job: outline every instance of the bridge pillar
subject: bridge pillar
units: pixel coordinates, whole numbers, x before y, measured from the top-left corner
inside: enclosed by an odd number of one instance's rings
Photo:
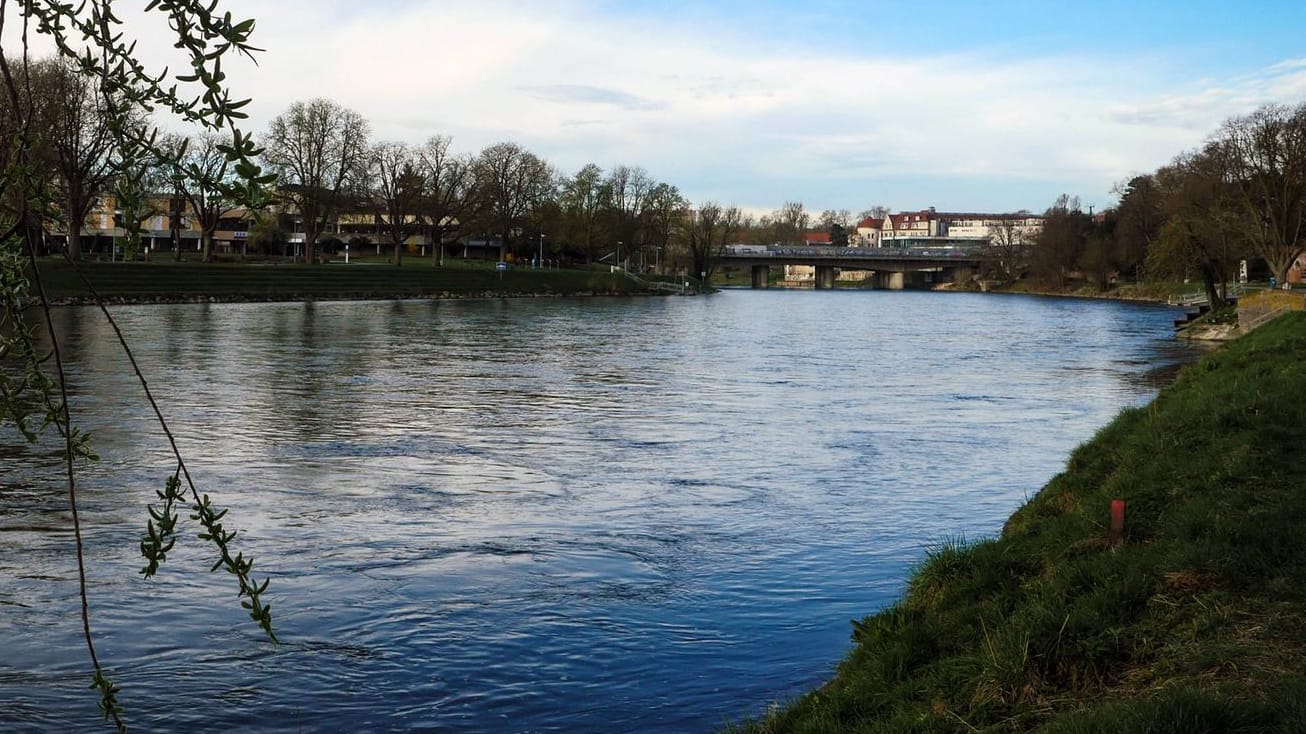
[[[814,285],[816,289],[833,289],[835,282],[835,268],[831,266],[817,265],[815,269]]]
[[[768,287],[769,283],[769,273],[770,269],[768,265],[754,265],[751,269],[751,287],[755,289],[764,289]]]
[[[882,286],[890,290],[903,290],[906,285],[906,274],[902,272],[888,272],[882,274]]]

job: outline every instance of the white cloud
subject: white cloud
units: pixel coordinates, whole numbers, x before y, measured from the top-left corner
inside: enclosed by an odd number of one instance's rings
[[[235,64],[227,69],[235,93],[252,97],[250,127],[257,131],[294,101],[325,95],[368,117],[377,138],[421,141],[435,133],[452,134],[456,148],[472,151],[501,140],[518,141],[569,172],[588,162],[641,165],[695,199],[710,198],[766,210],[796,198],[815,208],[860,208],[876,201],[906,207],[1039,209],[1064,190],[1103,203],[1113,181],[1156,166],[1201,141],[1223,119],[1269,100],[1306,97],[1306,59],[1291,59],[1242,78],[1171,81],[1149,73],[1147,59],[1072,56],[997,60],[981,55],[891,58],[819,47],[799,49],[720,26],[621,17],[608,7],[578,0],[534,4],[512,0],[416,0],[359,4],[336,0],[228,1],[234,15],[256,17],[260,64]],[[155,61],[174,57],[160,24],[142,37],[141,57]]]

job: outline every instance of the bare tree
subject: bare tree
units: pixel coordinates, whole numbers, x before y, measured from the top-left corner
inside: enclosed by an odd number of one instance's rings
[[[568,232],[584,250],[587,261],[592,262],[597,259],[600,244],[604,241],[601,237],[604,210],[611,198],[608,186],[604,180],[602,169],[595,164],[590,163],[581,168],[574,176],[563,181],[560,192],[560,203]]]
[[[882,205],[874,205],[858,213],[857,217],[859,221],[869,218],[878,219],[883,219],[889,215],[890,211],[889,207]]]
[[[1292,107],[1268,105],[1248,115],[1227,120],[1214,140],[1232,180],[1238,187],[1240,205],[1250,225],[1247,232],[1255,248],[1281,283],[1286,283],[1287,271],[1306,247],[1306,103]]]
[[[643,214],[645,203],[654,183],[644,168],[620,165],[615,167],[606,179],[605,189],[609,196],[609,211],[612,218],[612,231],[615,237],[626,244],[626,251],[632,255],[638,252],[644,247]]]
[[[1148,252],[1159,236],[1165,217],[1162,207],[1163,197],[1154,175],[1133,176],[1127,183],[1118,184],[1113,191],[1120,197],[1117,209],[1116,244],[1119,266],[1126,271],[1133,270],[1137,276],[1138,266],[1145,261]]]
[[[402,249],[408,238],[416,228],[416,212],[425,193],[425,178],[422,171],[419,155],[406,144],[395,142],[381,142],[372,147],[369,157],[370,165],[368,179],[371,184],[371,199],[393,248],[393,265],[402,266]]]
[[[555,177],[552,169],[545,161],[514,143],[499,143],[485,148],[476,162],[476,181],[485,203],[484,222],[493,233],[501,234],[510,251],[524,231],[538,206],[555,195]]]
[[[1149,271],[1186,277],[1193,269],[1200,274],[1210,303],[1214,309],[1224,305],[1227,283],[1238,262],[1245,254],[1245,227],[1241,221],[1241,195],[1237,186],[1228,180],[1227,160],[1217,144],[1210,144],[1202,151],[1179,156],[1169,165],[1158,170],[1154,178],[1163,200],[1165,223],[1149,251],[1147,260]]]
[[[476,159],[469,155],[454,154],[451,150],[451,139],[447,136],[433,136],[418,151],[424,182],[423,186],[425,193],[421,200],[420,207],[433,248],[432,265],[442,265],[443,243],[446,236],[463,228],[468,221],[476,216],[483,202],[479,194],[476,177]]]
[[[781,209],[772,214],[772,219],[776,232],[776,241],[781,244],[792,245],[801,245],[804,241],[804,235],[809,227],[810,218],[802,202],[793,201],[784,203]]]
[[[175,151],[175,168],[171,176],[173,189],[169,210],[170,228],[175,231],[180,227],[182,212],[186,204],[195,217],[200,230],[201,258],[203,262],[212,262],[215,246],[215,233],[223,217],[239,204],[229,193],[234,174],[234,167],[222,149],[224,140],[210,130],[188,138],[177,137],[172,144]]]
[[[716,202],[707,202],[687,214],[683,220],[683,236],[690,254],[693,274],[700,276],[705,284],[712,276],[716,259],[724,249],[739,233],[745,219],[737,207],[724,208]]]
[[[264,160],[269,170],[278,176],[283,200],[294,207],[303,221],[306,260],[316,262],[316,240],[337,213],[349,188],[361,185],[368,147],[369,125],[359,113],[341,106],[332,100],[318,98],[294,103],[287,111],[272,121],[262,141]]]
[[[1087,241],[1090,218],[1082,211],[1079,197],[1062,194],[1044,214],[1044,225],[1030,254],[1030,265],[1034,275],[1045,283],[1060,288],[1064,287],[1068,275],[1078,263]]]
[[[658,183],[651,189],[644,208],[646,237],[647,243],[653,250],[655,264],[659,271],[663,270],[667,261],[667,249],[671,242],[677,223],[683,219],[689,206],[688,202],[680,193],[677,187],[666,183]]]
[[[28,77],[32,91],[32,116],[34,132],[39,139],[37,165],[46,165],[54,174],[51,183],[67,233],[68,254],[75,259],[82,257],[81,235],[91,211],[112,186],[115,171],[112,159],[115,141],[107,101],[100,89],[90,78],[81,74],[70,60],[53,58],[32,63]]]
[[[1013,280],[1018,277],[1025,264],[1030,243],[1027,240],[1026,231],[1020,222],[1019,215],[1003,215],[988,226],[989,241],[984,250],[984,254],[988,267],[993,274],[1005,280]]]

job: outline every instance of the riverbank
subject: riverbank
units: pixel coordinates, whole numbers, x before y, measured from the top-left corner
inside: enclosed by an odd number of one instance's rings
[[[321,265],[287,264],[115,263],[85,262],[74,268],[63,261],[48,261],[41,264],[41,281],[52,304],[73,304],[94,302],[83,277],[107,303],[148,303],[458,298],[630,295],[650,292],[644,283],[606,270],[533,269],[513,268],[499,273],[491,263],[458,264],[438,269],[421,261],[402,267],[381,264]]]
[[[1301,485],[1301,451],[1306,435],[1306,313],[1280,317],[1186,369],[1146,407],[1127,410],[1072,454],[1065,469],[1009,519],[1000,536],[979,542],[941,541],[911,578],[903,598],[888,608],[853,624],[854,648],[828,684],[741,730],[755,732],[1037,731],[1064,732],[1306,731],[1306,511]],[[1116,546],[1110,528],[1113,500],[1123,501],[1124,527]]]
[[[1036,285],[1028,281],[1022,280],[1000,286],[993,287],[983,292],[1060,297],[1081,298],[1153,303],[1168,303],[1174,296],[1194,291],[1194,285],[1175,282],[1121,283],[1104,290],[1092,285],[1081,284],[1070,287],[1055,289]],[[955,290],[978,291],[982,290],[978,283],[973,282],[967,287],[957,287],[950,284],[944,284],[939,288],[947,290]]]

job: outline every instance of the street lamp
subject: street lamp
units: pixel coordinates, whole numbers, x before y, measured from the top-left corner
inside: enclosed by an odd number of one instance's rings
[[[537,264],[537,269],[543,266],[543,262],[543,245],[544,243],[545,235],[542,231],[539,236],[539,242]]]
[[[621,259],[620,250],[622,243],[619,239],[617,242],[615,264],[618,269],[621,269]]]

